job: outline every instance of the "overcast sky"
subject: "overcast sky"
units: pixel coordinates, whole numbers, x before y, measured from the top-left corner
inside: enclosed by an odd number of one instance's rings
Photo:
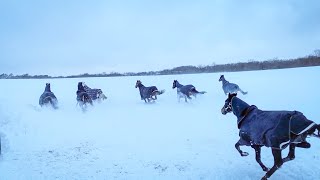
[[[274,58],[292,58],[304,56],[310,54],[316,49],[320,49],[320,1],[316,0],[267,0],[263,1],[247,0],[240,1],[236,0],[199,0],[195,1],[181,0],[116,0],[112,1],[106,0],[85,1],[79,0],[0,0],[0,73],[64,75],[87,73],[95,73],[116,71],[121,72],[131,72],[157,70],[183,65],[209,65],[213,63],[220,64],[252,60],[266,60]]]

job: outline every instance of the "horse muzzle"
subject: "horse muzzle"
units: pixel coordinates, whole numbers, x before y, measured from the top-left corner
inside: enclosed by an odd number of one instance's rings
[[[224,115],[228,114],[227,113],[227,112],[224,107],[221,109],[221,113]]]

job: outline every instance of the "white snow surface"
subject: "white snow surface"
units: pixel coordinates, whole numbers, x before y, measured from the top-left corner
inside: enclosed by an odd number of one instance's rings
[[[242,158],[233,146],[239,140],[236,118],[232,113],[223,116],[220,111],[227,97],[223,92],[221,82],[217,82],[221,74],[229,81],[238,84],[244,91],[248,91],[247,95],[238,94],[239,98],[264,110],[297,110],[303,112],[308,119],[320,123],[319,111],[320,67],[225,73],[156,76],[68,79],[16,80],[0,80],[1,87],[0,94],[0,132],[2,143],[2,154],[0,158],[0,180],[60,179],[75,180],[96,179],[172,179],[176,180],[195,179],[222,180],[240,179],[244,180],[259,179],[265,174],[256,162],[253,149],[242,146],[243,150],[249,152],[249,156]],[[320,139],[314,138],[308,138],[312,146],[310,149],[296,149],[296,159],[285,164],[269,179],[320,179]],[[109,99],[90,108],[84,113],[76,105],[76,93],[78,81],[83,81],[92,88],[101,88]],[[198,90],[208,92],[187,103],[183,101],[177,103],[176,89],[172,89],[172,82],[176,79],[182,84],[193,84]],[[165,93],[159,96],[157,102],[152,104],[147,104],[140,100],[138,89],[134,88],[137,79],[147,86],[155,85],[160,89],[166,89]],[[37,101],[44,90],[46,81],[51,83],[51,89],[59,99],[59,109],[40,108]],[[273,164],[273,159],[270,148],[262,147],[262,161],[270,168]],[[283,150],[283,156],[287,155],[288,150]]]

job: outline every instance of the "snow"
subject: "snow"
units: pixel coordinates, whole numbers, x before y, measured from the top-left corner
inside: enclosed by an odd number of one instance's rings
[[[320,85],[319,81],[320,67],[308,67],[291,69],[243,72],[156,76],[100,78],[24,80],[0,80],[1,85],[0,104],[0,132],[2,143],[2,154],[0,158],[0,179],[8,180],[15,179],[138,179],[229,179],[259,179],[265,174],[255,160],[254,151],[249,147],[241,147],[251,155],[241,158],[234,146],[238,139],[238,130],[236,124],[236,117],[232,114],[222,115],[220,111],[226,98],[223,92],[219,78],[222,73],[228,81],[238,84],[244,91],[248,91],[247,95],[238,94],[238,97],[265,110],[298,110],[304,113],[307,118],[320,124],[318,105]],[[318,179],[320,172],[320,139],[310,138],[311,149],[296,149],[296,159],[283,165],[270,179]],[[109,99],[90,108],[84,113],[76,105],[76,93],[78,81],[83,81],[92,88],[101,88]],[[177,102],[176,89],[172,89],[172,83],[175,78],[182,84],[192,84],[200,91],[207,91],[207,93],[196,98],[189,103]],[[155,85],[160,89],[166,89],[165,93],[159,96],[157,102],[152,104],[146,104],[140,99],[138,89],[134,89],[135,83],[139,78],[145,86]],[[46,81],[51,83],[51,89],[59,100],[59,109],[40,108],[37,103],[44,89]],[[262,152],[262,161],[270,168],[273,164],[273,159],[270,148],[263,147]],[[288,151],[284,150],[282,156],[286,156]]]

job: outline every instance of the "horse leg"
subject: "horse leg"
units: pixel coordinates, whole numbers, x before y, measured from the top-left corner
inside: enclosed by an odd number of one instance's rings
[[[240,146],[243,144],[240,143],[241,139],[235,144],[235,148],[237,149],[241,156],[247,156],[250,154],[246,152],[243,152],[240,148]]]
[[[295,150],[296,144],[292,144],[294,143],[290,144],[289,148],[289,152],[287,156],[287,158],[286,156],[283,160],[283,162],[286,162],[294,159],[295,157]]]
[[[272,152],[274,159],[274,164],[272,168],[268,171],[267,172],[263,178],[262,176],[262,180],[267,180],[267,178],[268,178],[277,170],[282,166],[283,162],[282,158],[281,151],[280,149],[276,149],[272,148]]]
[[[261,146],[256,145],[252,145],[254,146],[251,146],[255,151],[256,158],[255,156],[256,160],[263,170],[264,171],[268,171],[269,169],[262,163],[261,158]]]

